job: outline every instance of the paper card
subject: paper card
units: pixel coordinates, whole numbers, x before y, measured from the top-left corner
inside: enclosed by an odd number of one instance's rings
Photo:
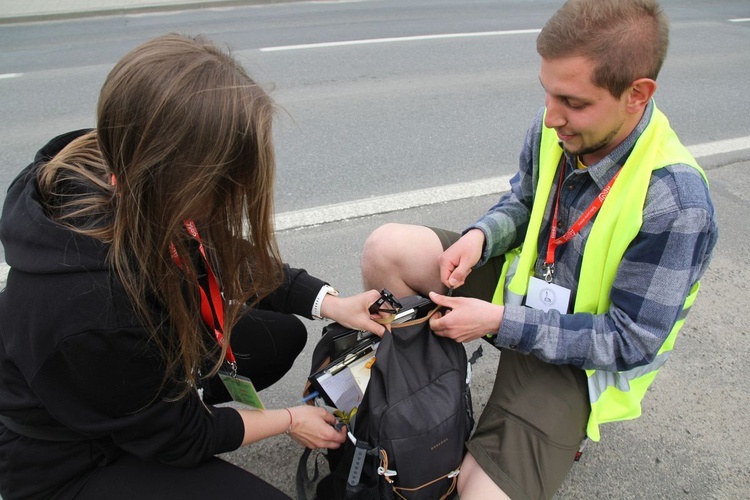
[[[318,378],[317,381],[338,409],[348,414],[354,407],[358,406],[363,397],[363,392],[360,388],[351,370],[347,367],[339,371],[333,375],[327,373]]]
[[[552,309],[558,310],[561,314],[567,314],[570,299],[571,291],[568,289],[555,284],[549,283],[541,279],[535,277],[531,277],[529,283],[526,300],[526,306],[546,312]]]
[[[327,365],[325,369],[312,375],[309,379],[312,385],[328,403],[345,413],[349,413],[351,409],[359,405],[369,382],[372,365],[375,361],[375,355],[379,342],[370,343],[373,339],[346,355]]]
[[[252,382],[247,378],[239,375],[233,376],[224,372],[220,372],[219,376],[230,394],[232,398],[235,402],[239,402],[256,409],[265,409]]]

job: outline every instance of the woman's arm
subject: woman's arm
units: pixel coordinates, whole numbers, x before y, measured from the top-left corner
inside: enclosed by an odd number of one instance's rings
[[[242,418],[245,428],[245,434],[241,445],[247,445],[275,435],[286,433],[300,444],[309,448],[337,448],[346,440],[346,428],[337,430],[333,427],[336,422],[335,417],[324,409],[319,407],[304,405],[285,409],[269,410],[238,410]]]

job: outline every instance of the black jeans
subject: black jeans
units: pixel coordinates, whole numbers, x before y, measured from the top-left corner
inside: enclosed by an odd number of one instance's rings
[[[143,461],[131,455],[126,455],[111,464],[99,468],[89,475],[85,484],[75,497],[76,500],[169,500],[173,499],[192,500],[242,498],[255,499],[290,499],[285,494],[246,470],[214,457],[193,468],[179,468],[150,461]]]
[[[230,343],[237,362],[238,374],[250,379],[258,391],[271,386],[283,377],[291,368],[306,344],[307,334],[305,326],[296,316],[256,309],[252,309],[241,318],[231,334]],[[204,401],[208,404],[215,404],[230,401],[231,397],[217,376],[209,381],[204,394]]]

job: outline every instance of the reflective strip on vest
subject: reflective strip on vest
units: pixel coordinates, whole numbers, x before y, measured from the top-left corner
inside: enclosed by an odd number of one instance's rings
[[[658,355],[651,363],[627,371],[619,372],[609,372],[601,370],[593,370],[591,375],[588,379],[589,396],[591,405],[597,403],[600,397],[606,390],[610,386],[624,392],[630,391],[630,382],[651,372],[655,372],[666,362],[672,351],[668,351]]]
[[[516,273],[519,261],[518,254],[514,254],[512,255],[506,255],[506,259],[511,256],[507,270],[504,289],[505,299],[504,303],[508,305],[522,305],[524,297],[524,295],[516,293],[510,290],[507,285],[512,279]]]

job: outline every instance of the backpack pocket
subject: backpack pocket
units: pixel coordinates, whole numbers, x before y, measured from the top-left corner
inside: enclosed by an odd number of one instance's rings
[[[458,470],[463,459],[465,443],[471,430],[463,399],[455,396],[465,391],[465,374],[454,370],[443,374],[431,383],[390,407],[383,415],[380,424],[381,467],[387,470],[396,470],[397,476],[384,476],[386,481],[393,480],[392,486],[400,495],[410,499],[436,499],[453,490]]]

